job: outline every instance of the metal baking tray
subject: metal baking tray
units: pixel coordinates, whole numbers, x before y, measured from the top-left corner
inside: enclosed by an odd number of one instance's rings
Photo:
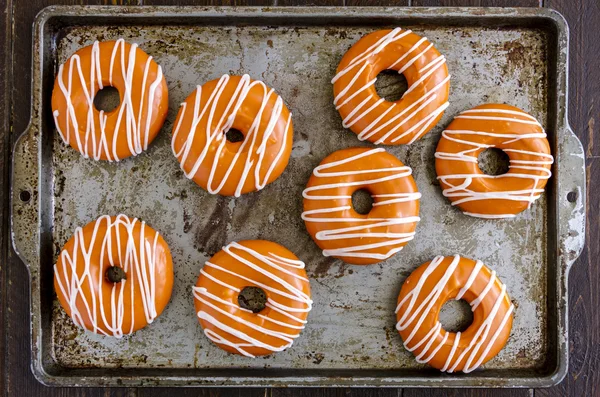
[[[124,386],[223,385],[278,386],[322,386],[539,387],[558,383],[567,371],[567,274],[584,243],[585,173],[582,146],[568,126],[566,117],[568,29],[562,16],[548,9],[439,8],[312,8],[75,7],[48,7],[37,16],[34,28],[31,124],[15,144],[12,174],[12,235],[15,248],[31,275],[31,330],[32,366],[35,376],[47,385]],[[414,145],[386,148],[411,167],[423,197],[416,237],[402,252],[378,266],[352,266],[322,255],[305,230],[301,217],[302,191],[313,168],[332,151],[361,144],[352,132],[345,130],[334,107],[330,81],[343,54],[359,37],[373,30],[398,26],[428,37],[447,58],[451,79],[450,106],[434,129]],[[196,85],[223,75],[247,73],[276,89],[294,114],[294,144],[289,167],[279,179],[261,191],[235,199],[210,195],[184,177],[170,149],[171,128],[179,105]],[[60,249],[75,229],[101,215],[123,213],[143,219],[162,233],[172,249],[176,279],[172,300],[163,314],[150,326],[122,340],[99,336],[77,329],[59,306],[53,291],[52,267]],[[162,132],[145,154],[116,163],[89,161],[61,142],[52,122],[50,99],[56,67],[81,46],[119,37],[136,42],[162,65],[169,86],[170,112]],[[254,238],[269,239],[288,247],[306,262],[315,304],[305,331],[289,350],[262,358],[252,359],[225,353],[204,336],[194,313],[191,289],[205,260],[229,241]],[[511,338],[499,355],[479,370],[469,374],[444,374],[414,361],[395,330],[394,306],[401,284],[413,269],[436,255],[458,254],[482,260],[498,272],[517,308]],[[485,220],[465,216],[446,202],[436,181],[433,153],[442,130],[458,112],[486,102],[506,102],[530,112],[545,126],[556,161],[545,195],[528,210],[511,220]],[[448,319],[460,320],[462,313],[456,309],[445,314]]]

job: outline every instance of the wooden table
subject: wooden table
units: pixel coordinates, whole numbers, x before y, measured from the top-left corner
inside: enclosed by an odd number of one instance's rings
[[[87,0],[0,0],[1,17],[0,40],[0,112],[1,116],[0,139],[0,201],[3,205],[0,215],[0,356],[0,388],[6,396],[145,396],[195,396],[199,395],[314,396],[360,395],[411,397],[423,396],[575,396],[600,396],[600,270],[597,259],[600,255],[600,141],[600,111],[600,0],[346,0]],[[526,390],[459,389],[447,390],[398,389],[225,389],[111,388],[46,388],[36,381],[30,370],[29,302],[27,298],[28,278],[27,271],[10,247],[8,209],[10,149],[18,135],[24,130],[29,120],[30,94],[32,22],[39,10],[50,4],[60,4],[201,5],[329,5],[345,6],[380,5],[417,6],[508,6],[551,7],[561,12],[567,20],[571,31],[569,78],[569,118],[571,126],[583,143],[586,155],[588,185],[587,210],[587,239],[586,248],[571,270],[569,282],[570,358],[568,375],[560,385],[549,389]]]

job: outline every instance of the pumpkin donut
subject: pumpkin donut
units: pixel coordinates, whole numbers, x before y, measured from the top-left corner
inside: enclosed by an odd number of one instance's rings
[[[148,148],[149,143],[156,137],[166,118],[168,109],[168,89],[160,66],[135,44],[130,44],[121,39],[115,41],[96,42],[79,50],[60,66],[53,88],[51,104],[56,127],[63,141],[82,153],[85,158],[91,157],[96,160],[118,161],[124,158],[137,155]],[[120,103],[116,109],[106,112],[96,109],[94,101],[96,93],[106,87],[114,87],[119,91]]]
[[[122,215],[114,217],[103,216],[83,227],[78,227],[73,235],[64,246],[54,267],[54,285],[60,304],[76,325],[96,333],[119,338],[145,327],[160,315],[170,300],[173,283],[173,267],[169,247],[160,234],[142,221]]]
[[[212,80],[196,88],[181,105],[174,127],[172,141],[172,150],[180,163],[185,175],[210,193],[236,197],[249,192],[260,190],[280,176],[288,163],[293,141],[293,128],[290,113],[280,96],[262,82],[250,79],[249,75],[237,76],[223,75],[220,79]],[[237,136],[228,133],[237,130]]]
[[[350,48],[343,57],[332,80],[334,95],[334,104],[342,117],[344,128],[350,128],[362,140],[368,140],[376,144],[396,145],[413,143],[424,135],[439,121],[448,105],[450,78],[445,59],[425,37],[421,37],[409,30],[396,29],[390,30],[380,30],[364,36]],[[384,70],[394,70],[405,76],[409,87],[400,100],[391,103],[378,96],[374,85],[377,79],[377,75]]]
[[[290,346],[304,328],[308,314],[312,307],[309,282],[304,268],[305,264],[283,246],[269,241],[259,240],[248,240],[230,243],[204,264],[193,292],[197,316],[206,336],[221,348],[229,352],[251,357],[282,351]],[[257,292],[259,296],[249,298],[251,302],[246,301],[246,291]]]
[[[398,298],[396,327],[403,339],[405,348],[416,356],[417,363],[426,363],[444,372],[461,371],[467,373],[472,371],[492,358],[505,346],[511,332],[514,306],[506,292],[506,287],[497,277],[495,271],[491,271],[479,261],[474,261],[456,255],[452,257],[438,256],[414,270],[403,284]],[[439,313],[443,305],[451,299],[459,300],[463,299],[470,303],[473,313],[473,323],[463,332],[452,333],[443,329],[439,319]]]
[[[304,202],[304,210],[302,217],[309,233],[315,242],[323,251],[323,256],[332,256],[343,260],[348,263],[364,265],[377,263],[390,257],[399,251],[414,237],[419,211],[419,200],[421,196],[411,175],[412,170],[395,157],[381,148],[350,148],[337,151],[327,157],[315,168],[306,188],[303,192]],[[374,204],[368,214],[360,214],[352,208],[352,194],[359,189],[366,189],[371,195]]]
[[[443,195],[451,200],[453,206],[457,206],[467,215],[482,218],[510,218],[530,207],[532,203],[540,197],[551,174],[551,165],[553,161],[545,131],[534,117],[515,107],[501,104],[485,104],[463,112],[457,116],[443,132],[435,153],[437,177],[443,189]],[[478,165],[478,155],[488,148],[498,148],[506,153],[510,161],[508,173],[499,175],[489,175],[482,172]]]

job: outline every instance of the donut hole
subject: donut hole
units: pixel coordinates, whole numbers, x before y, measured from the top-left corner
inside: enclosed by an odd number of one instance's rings
[[[106,270],[105,275],[106,279],[110,282],[114,283],[118,283],[127,278],[125,272],[121,267],[117,266],[111,266]]]
[[[120,104],[120,96],[118,91],[115,87],[109,86],[104,88],[97,92],[93,100],[94,106],[98,111],[110,112],[116,109]]]
[[[505,152],[500,149],[496,148],[487,148],[479,154],[478,159],[478,165],[480,169],[484,174],[491,175],[501,175],[507,173],[509,170],[509,166],[510,160],[508,156]]]
[[[469,304],[469,303],[462,299],[460,300],[450,300],[445,303],[440,310],[439,319],[443,329],[448,332],[463,332],[473,323],[473,313]]]
[[[244,134],[240,131],[236,129],[232,128],[225,133],[227,141],[234,143],[240,142],[244,140]]]
[[[379,96],[387,101],[392,102],[400,100],[408,88],[408,83],[404,75],[400,74],[396,71],[392,70],[384,70],[377,75],[377,79],[374,85],[376,91]]]
[[[370,192],[366,189],[359,189],[352,194],[352,206],[354,210],[358,213],[362,215],[366,215],[372,210],[374,201]]]
[[[254,313],[258,313],[263,310],[266,306],[267,300],[267,296],[264,290],[258,287],[249,286],[243,288],[240,292],[238,296],[238,302],[239,306],[243,308],[251,311]]]

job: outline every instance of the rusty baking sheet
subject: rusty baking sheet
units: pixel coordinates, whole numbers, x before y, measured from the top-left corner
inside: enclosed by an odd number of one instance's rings
[[[42,10],[35,23],[31,125],[14,147],[12,190],[12,228],[14,247],[31,273],[32,369],[38,380],[51,385],[169,385],[340,386],[539,387],[560,382],[567,369],[567,275],[584,242],[585,175],[582,146],[566,124],[567,27],[560,14],[544,9],[416,8],[234,8],[148,7],[141,8],[53,7]],[[331,79],[342,55],[359,37],[373,30],[397,26],[408,28],[430,39],[447,59],[452,78],[450,106],[439,124],[421,140],[412,145],[387,148],[411,168],[423,197],[416,237],[401,253],[382,264],[360,267],[323,257],[306,232],[301,218],[303,189],[312,170],[329,152],[361,144],[352,132],[344,129],[332,103]],[[170,149],[171,128],[179,105],[196,85],[223,75],[247,73],[277,90],[292,111],[295,129],[290,166],[278,180],[260,192],[233,198],[210,195],[183,176]],[[95,335],[76,328],[55,300],[51,270],[60,248],[76,228],[104,214],[122,213],[142,218],[163,234],[173,252],[176,280],[171,304],[152,325],[122,340]],[[162,132],[145,154],[114,164],[87,160],[61,142],[52,122],[50,95],[56,68],[81,46],[118,37],[137,43],[161,64],[169,86],[170,112]],[[194,314],[191,289],[205,260],[229,241],[254,238],[269,239],[288,247],[307,263],[315,304],[306,329],[291,349],[264,358],[250,359],[225,353],[204,336]],[[482,369],[467,375],[442,373],[415,362],[394,329],[394,305],[402,282],[414,268],[437,255],[457,254],[482,260],[498,272],[517,308],[511,338],[500,354]],[[484,220],[464,216],[443,198],[434,170],[434,151],[442,130],[458,112],[486,102],[507,102],[533,114],[546,127],[556,161],[546,193],[531,209],[510,220]],[[461,310],[446,312],[446,318],[461,321]]]

